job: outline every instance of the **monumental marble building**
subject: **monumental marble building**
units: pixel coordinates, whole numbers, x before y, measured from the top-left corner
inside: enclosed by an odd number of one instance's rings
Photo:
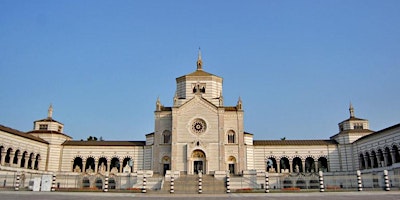
[[[236,105],[225,105],[223,94],[223,78],[204,71],[200,52],[194,72],[176,78],[176,91],[173,101],[173,105],[165,106],[157,98],[154,113],[155,117],[154,132],[146,135],[146,141],[82,141],[74,140],[64,132],[64,124],[52,118],[53,108],[49,107],[47,118],[35,121],[33,131],[23,132],[0,124],[0,170],[59,172],[94,174],[107,172],[112,174],[127,173],[143,170],[151,171],[155,174],[164,175],[168,170],[182,174],[194,174],[200,172],[207,174],[228,173],[239,175],[251,171],[267,171],[271,173],[282,174],[296,172],[348,172],[360,169],[366,171],[387,169],[391,171],[400,169],[400,123],[379,131],[370,131],[368,120],[356,117],[353,106],[350,105],[348,118],[338,124],[338,133],[325,140],[253,140],[253,133],[246,132],[244,127],[242,99],[238,98]]]

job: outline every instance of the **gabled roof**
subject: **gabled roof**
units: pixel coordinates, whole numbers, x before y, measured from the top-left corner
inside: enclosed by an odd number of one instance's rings
[[[145,141],[65,141],[63,144],[63,146],[145,146]]]
[[[72,139],[73,138],[68,135],[57,131],[49,130],[35,130],[27,132],[27,134],[59,134],[67,137]]]
[[[340,133],[340,135],[343,134],[349,134],[356,133],[354,134],[361,133],[370,133],[374,132],[374,131],[367,129],[350,129],[348,130],[344,130],[330,137],[331,138],[333,138],[339,135]]]
[[[363,119],[355,117],[351,117],[339,123],[340,124],[344,122],[353,121],[368,121],[365,119]]]
[[[8,133],[22,137],[33,140],[44,143],[48,144],[48,142],[40,138],[18,130],[14,129],[1,125],[0,126],[0,130]]]
[[[332,140],[254,140],[252,145],[259,146],[269,145],[274,146],[287,146],[306,145],[336,145],[337,143],[336,141]]]
[[[197,70],[189,74],[183,76],[216,76],[216,75],[209,73],[203,70]]]
[[[400,128],[400,123],[395,125],[394,125],[381,130],[375,132],[368,135],[362,137],[353,142],[353,143],[356,142],[360,141],[361,140],[369,138],[373,136],[375,136],[382,133],[383,132],[393,129]]]
[[[33,122],[54,122],[62,124],[62,123],[57,121],[52,118],[44,118],[46,119],[37,120]]]

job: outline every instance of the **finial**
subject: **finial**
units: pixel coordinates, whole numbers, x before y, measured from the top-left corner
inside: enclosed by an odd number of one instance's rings
[[[202,65],[201,50],[199,46],[198,58],[197,63],[197,70],[202,70]]]
[[[161,103],[159,97],[157,97],[156,106],[156,111],[161,111],[162,104]]]
[[[240,96],[239,97],[237,104],[237,108],[238,110],[242,110],[242,100]]]
[[[354,108],[351,102],[350,103],[349,109],[350,115],[351,118],[355,117],[354,110]]]
[[[52,104],[50,104],[48,111],[48,118],[52,118],[53,108]]]

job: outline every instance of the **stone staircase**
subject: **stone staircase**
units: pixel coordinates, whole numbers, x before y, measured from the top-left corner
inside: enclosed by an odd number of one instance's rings
[[[175,194],[198,194],[198,175],[182,175],[178,178],[174,180],[174,186]],[[220,180],[216,179],[211,175],[203,175],[202,178],[202,193],[205,194],[221,194],[226,193],[225,182],[224,180]],[[163,193],[169,193],[170,191],[170,183],[169,181],[165,181],[163,187],[161,191]]]

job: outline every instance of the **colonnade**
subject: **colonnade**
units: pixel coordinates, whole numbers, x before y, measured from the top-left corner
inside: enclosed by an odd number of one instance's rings
[[[400,153],[398,148],[397,145],[393,145],[391,148],[387,147],[383,148],[378,148],[374,150],[363,152],[359,154],[359,165],[360,169],[369,169],[373,168],[386,167],[390,166],[395,163],[400,163]]]
[[[40,154],[34,153],[33,152],[29,153],[27,151],[23,151],[19,150],[20,149],[15,150],[12,148],[6,148],[2,146],[0,146],[0,165],[4,166],[17,167],[28,169],[34,169],[39,170],[40,162],[41,161]]]

